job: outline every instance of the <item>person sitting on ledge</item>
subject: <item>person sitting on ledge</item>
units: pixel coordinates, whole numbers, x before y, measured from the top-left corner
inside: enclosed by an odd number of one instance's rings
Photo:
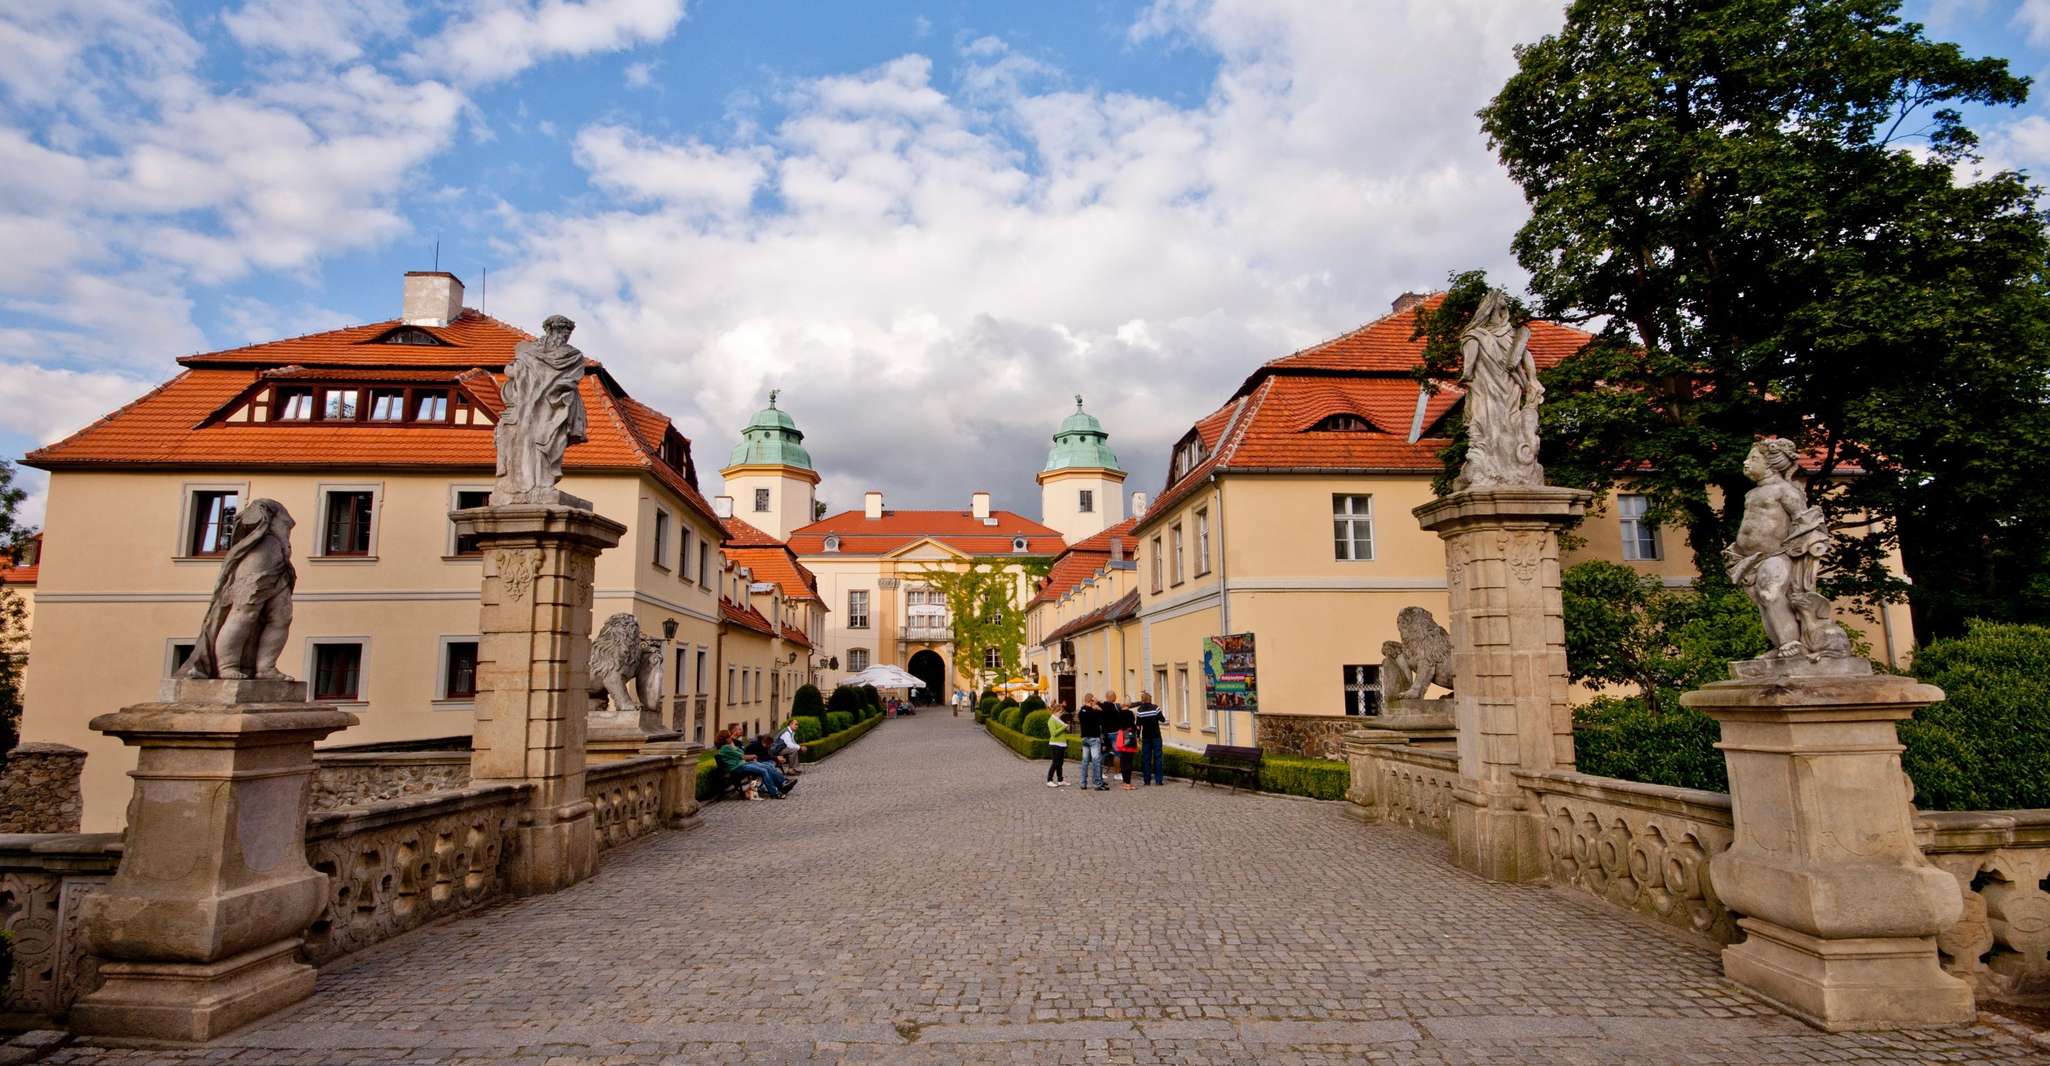
[[[788,721],[782,732],[778,734],[775,743],[775,752],[787,776],[798,776],[803,772],[799,767],[802,760],[801,754],[805,747],[797,740],[797,722],[795,718]]]
[[[772,798],[784,798],[796,783],[785,776],[771,763],[759,760],[754,756],[743,751],[739,745],[740,731],[737,727],[727,736],[725,743],[715,751],[715,760],[720,769],[730,774],[755,778],[761,791]]]

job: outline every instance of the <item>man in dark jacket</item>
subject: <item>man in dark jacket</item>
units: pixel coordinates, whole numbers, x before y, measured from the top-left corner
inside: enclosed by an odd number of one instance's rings
[[[1119,742],[1123,731],[1135,728],[1135,720],[1131,710],[1119,704],[1114,691],[1106,693],[1102,704],[1105,718],[1106,747],[1116,753],[1119,772],[1125,789],[1132,790],[1132,773],[1136,760],[1136,750],[1127,751],[1120,747]]]
[[[1141,691],[1137,701],[1129,706],[1140,733],[1140,767],[1143,785],[1164,784],[1164,754],[1161,727],[1164,715],[1161,709],[1152,702],[1151,692]]]
[[[1102,767],[1105,727],[1103,711],[1093,694],[1088,694],[1085,698],[1078,716],[1079,731],[1083,741],[1082,788],[1085,792],[1093,787],[1099,790],[1108,789],[1103,780]]]

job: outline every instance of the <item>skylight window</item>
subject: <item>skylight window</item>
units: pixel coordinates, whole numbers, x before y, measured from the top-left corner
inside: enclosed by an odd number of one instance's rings
[[[1348,412],[1342,412],[1326,416],[1310,428],[1313,432],[1373,432],[1375,427],[1364,417]]]

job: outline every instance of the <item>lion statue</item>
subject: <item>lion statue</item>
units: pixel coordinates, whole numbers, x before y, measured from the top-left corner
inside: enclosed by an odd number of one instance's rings
[[[1411,605],[1398,613],[1397,626],[1402,640],[1383,642],[1382,687],[1391,699],[1422,700],[1433,684],[1450,690],[1453,684],[1452,649],[1448,632],[1438,624],[1427,609]]]
[[[609,708],[602,702],[593,709],[627,721],[637,718],[643,729],[661,729],[658,709],[662,695],[663,641],[643,636],[638,621],[632,613],[620,612],[608,617],[591,643],[588,692],[594,701],[609,701]]]

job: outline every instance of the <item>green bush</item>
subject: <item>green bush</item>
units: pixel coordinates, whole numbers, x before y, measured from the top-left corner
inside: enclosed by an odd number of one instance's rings
[[[1020,706],[1010,705],[1001,709],[998,716],[999,720],[1008,728],[1023,732],[1023,721],[1026,713]]]
[[[1574,710],[1574,743],[1577,769],[1582,773],[1647,783],[1717,791],[1728,790],[1726,767],[1721,754],[1713,745],[1721,738],[1718,725],[1710,717],[1679,705],[1676,700],[1654,715],[1639,698],[1600,697]]]
[[[862,687],[861,691],[864,705],[877,715],[882,712],[883,705],[880,693],[873,685]]]
[[[1268,755],[1263,758],[1259,775],[1259,786],[1261,791],[1326,800],[1343,800],[1350,784],[1350,767],[1348,763],[1334,760],[1280,755]]]
[[[1046,709],[1035,709],[1027,712],[1023,718],[1021,731],[1029,736],[1044,739],[1049,737],[1048,720],[1052,714]]]
[[[853,715],[860,713],[865,705],[862,689],[855,686],[842,685],[836,687],[829,696],[826,708],[827,712],[838,712]]]
[[[1044,709],[1047,705],[1037,692],[1028,695],[1021,705],[1028,713]]]
[[[1618,563],[1595,560],[1572,565],[1561,573],[1561,593],[1569,679],[1582,684],[1632,686],[1654,716],[1679,707],[1679,693],[1727,678],[1729,661],[1752,658],[1768,649],[1757,611],[1744,592],[1722,580],[1680,589],[1665,588],[1661,580]]]
[[[829,711],[826,716],[825,723],[825,730],[827,735],[837,733],[852,726],[856,720],[856,716],[848,712],[836,711]]]
[[[824,726],[821,716],[797,716],[792,720],[796,728],[796,737],[800,744],[807,743],[818,739],[824,735]]]
[[[814,763],[831,755],[852,743],[882,724],[882,718],[870,717],[848,728],[832,734],[809,746],[804,758],[807,764]]]
[[[1926,810],[2002,810],[2050,807],[2050,627],[1973,621],[1963,636],[1934,642],[1915,653],[1912,674],[1919,680],[1943,688],[1946,698],[1899,724],[1899,732],[1906,749],[1902,763],[1916,786],[1916,805]]]
[[[793,696],[790,713],[794,717],[820,717],[825,713],[826,707],[822,696],[816,685],[806,684],[800,687]]]
[[[986,730],[995,738],[1019,754],[1031,759],[1047,759],[1051,757],[1051,749],[1045,739],[1032,737],[1020,731],[1004,725],[997,719],[992,719],[984,725]]]

